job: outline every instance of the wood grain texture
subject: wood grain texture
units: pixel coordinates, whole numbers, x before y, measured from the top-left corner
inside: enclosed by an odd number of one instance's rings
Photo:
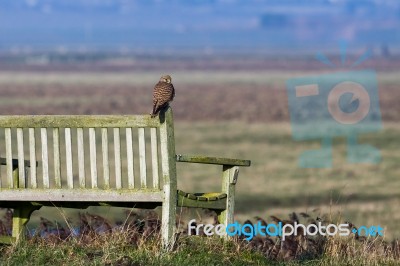
[[[159,188],[160,181],[159,178],[159,168],[158,159],[159,161],[158,152],[158,147],[157,132],[157,128],[151,128],[151,150],[152,166],[153,184],[153,188]]]
[[[47,129],[45,128],[41,128],[41,139],[42,159],[42,164],[43,180],[43,184],[44,188],[48,188],[50,187],[49,178],[49,173],[48,146]]]
[[[171,250],[174,245],[174,241],[176,217],[177,186],[176,172],[175,143],[174,133],[173,116],[171,108],[168,108],[165,113],[160,113],[160,119],[162,121],[160,128],[160,144],[162,167],[163,185],[164,199],[162,207],[162,221],[161,232],[164,249]]]
[[[14,186],[13,177],[12,152],[12,143],[11,128],[5,128],[5,132],[6,156],[7,178],[8,182],[8,186],[9,188],[13,188]]]
[[[67,180],[67,184],[68,188],[72,188],[74,187],[73,172],[73,166],[72,147],[72,143],[71,128],[65,128],[65,140],[66,158],[66,162]]]
[[[143,128],[139,128],[138,131],[139,154],[139,163],[140,181],[142,189],[147,187],[147,174],[146,157],[146,153],[145,134],[145,129]]]
[[[54,169],[54,173],[55,185],[57,188],[61,188],[61,165],[60,146],[60,139],[59,128],[53,128],[53,149]]]
[[[128,180],[128,187],[130,188],[134,188],[134,163],[133,152],[132,133],[132,128],[126,128],[126,140],[127,160]]]
[[[0,194],[0,201],[10,201],[33,202],[37,201],[39,202],[44,201],[87,202],[163,202],[163,195],[162,191],[146,190],[119,190],[81,189],[3,189]]]
[[[84,145],[84,141],[83,128],[77,128],[77,139],[78,159],[78,166],[79,184],[80,188],[85,188],[86,184],[85,171],[85,158]]]
[[[148,115],[25,115],[23,116],[13,115],[11,116],[0,116],[0,127],[18,128],[16,127],[25,128],[68,128],[101,128],[106,127],[110,128],[121,127],[159,127],[159,119],[153,119]]]
[[[37,188],[37,175],[36,156],[36,146],[35,129],[33,128],[29,128],[28,133],[29,131],[29,140],[30,160],[30,169],[31,187],[33,188]]]
[[[0,116],[0,128],[5,128],[5,142],[6,158],[0,158],[0,164],[7,164],[8,188],[1,185],[0,202],[24,205],[27,202],[36,202],[39,206],[52,203],[63,204],[72,203],[72,207],[102,203],[116,206],[134,203],[162,205],[162,221],[161,230],[162,242],[165,249],[171,250],[175,241],[176,207],[180,206],[218,209],[220,222],[226,224],[233,223],[235,188],[240,166],[250,166],[251,162],[247,160],[202,156],[176,155],[173,118],[172,111],[169,107],[161,112],[158,117],[152,119],[149,115],[133,116]],[[192,194],[180,191],[178,196],[176,162],[183,162],[222,165],[222,193],[214,193]],[[40,128],[41,150],[41,164],[43,176],[43,188],[39,188],[36,176],[36,149],[35,128]],[[61,161],[59,128],[65,128],[65,152],[67,188],[61,188]],[[53,129],[53,145],[54,169],[55,187],[50,188],[49,155],[47,130]],[[132,128],[138,128],[138,154],[140,186],[135,184],[133,136]],[[97,152],[101,147],[104,187],[98,188],[97,157]],[[30,161],[24,161],[24,128],[29,128]],[[89,158],[91,187],[86,187],[85,174],[89,169],[85,169],[85,145],[89,145]],[[79,187],[74,188],[73,155],[77,148]],[[17,210],[16,228],[20,230],[29,217]],[[146,128],[150,128],[150,138],[151,164],[146,158]],[[26,188],[25,168],[31,166],[31,178],[31,188]],[[110,173],[109,147],[114,153],[115,174]],[[77,147],[72,147],[72,132],[75,128],[77,132]],[[96,143],[96,127],[101,131],[101,142]],[[109,128],[113,129],[113,144],[109,143]],[[12,134],[16,128],[17,140],[13,147]],[[147,167],[151,167],[152,179],[147,180]],[[12,151],[17,147],[18,159],[12,159]],[[89,143],[85,143],[84,133],[89,132]],[[123,146],[121,150],[121,138],[125,135],[126,139],[122,139]],[[128,187],[122,182],[122,178],[127,181]],[[111,188],[114,181],[115,177],[115,188]]]
[[[90,154],[89,152],[90,157],[90,161],[91,179],[91,184],[92,188],[97,188],[97,163],[96,144],[96,135],[95,128],[89,128],[89,148]]]
[[[25,175],[24,153],[24,138],[23,129],[21,128],[17,128],[17,140],[18,160],[18,166],[19,172],[18,187],[23,188],[25,188],[26,184]]]
[[[102,143],[102,148],[103,168],[103,172],[104,188],[106,189],[110,188],[110,179],[109,164],[108,145],[108,130],[107,128],[103,128],[101,129]]]
[[[239,166],[243,166],[247,167],[251,165],[251,161],[249,160],[236,159],[226,158],[214,157],[194,155],[182,155],[178,154],[180,155],[176,155],[176,158],[177,162],[199,163],[204,164],[213,164],[222,165]]]
[[[122,184],[121,167],[121,157],[120,130],[119,128],[114,128],[113,132],[114,138],[114,149],[115,169],[115,176],[116,188],[118,189],[122,188]]]

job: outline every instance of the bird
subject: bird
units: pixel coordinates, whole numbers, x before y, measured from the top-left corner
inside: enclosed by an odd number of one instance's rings
[[[152,118],[153,118],[158,115],[159,112],[164,108],[168,106],[170,102],[174,99],[175,94],[175,90],[173,84],[171,83],[172,79],[170,75],[163,75],[155,86],[153,92],[153,109],[151,114],[150,114]]]

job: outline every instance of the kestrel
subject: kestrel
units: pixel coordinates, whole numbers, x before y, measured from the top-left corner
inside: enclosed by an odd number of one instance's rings
[[[158,83],[155,85],[153,93],[153,110],[151,114],[151,117],[155,117],[160,111],[161,110],[169,105],[169,104],[173,99],[175,95],[175,90],[173,85],[171,82],[172,78],[168,75],[163,75],[160,79]]]

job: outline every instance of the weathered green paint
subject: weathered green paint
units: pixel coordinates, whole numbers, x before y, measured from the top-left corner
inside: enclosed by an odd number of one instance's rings
[[[187,155],[176,155],[176,158],[177,162],[199,163],[204,164],[213,164],[222,165],[239,166],[243,166],[247,167],[251,165],[251,161],[249,160],[234,159],[226,158],[213,157],[201,156],[195,155],[197,156]]]
[[[178,194],[177,205],[177,206],[182,207],[201,208],[211,209],[216,210],[224,210],[226,207],[226,199],[227,198],[214,201],[200,201],[188,198]]]
[[[14,237],[17,241],[24,237],[25,237],[25,233],[26,229],[25,225],[29,220],[31,213],[36,210],[40,209],[40,206],[24,205],[23,205],[16,208],[14,209],[13,216],[12,237]]]
[[[178,190],[178,195],[192,200],[203,201],[214,201],[226,198],[228,196],[224,193],[219,192],[209,193],[188,193],[181,190]]]
[[[17,115],[13,115],[11,116],[0,116],[0,127],[3,128],[56,128],[97,128],[134,127],[158,127],[160,124],[158,119],[153,119],[148,115],[30,115],[19,116]]]
[[[16,242],[16,238],[11,236],[0,236],[0,243],[3,244],[12,244]]]

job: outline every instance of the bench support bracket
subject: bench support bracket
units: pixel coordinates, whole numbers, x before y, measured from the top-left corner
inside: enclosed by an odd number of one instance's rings
[[[18,241],[22,239],[26,236],[26,225],[33,211],[37,210],[41,208],[41,206],[30,206],[25,205],[14,209],[13,218],[12,223],[13,221],[12,230],[12,237],[16,239],[16,241]]]

